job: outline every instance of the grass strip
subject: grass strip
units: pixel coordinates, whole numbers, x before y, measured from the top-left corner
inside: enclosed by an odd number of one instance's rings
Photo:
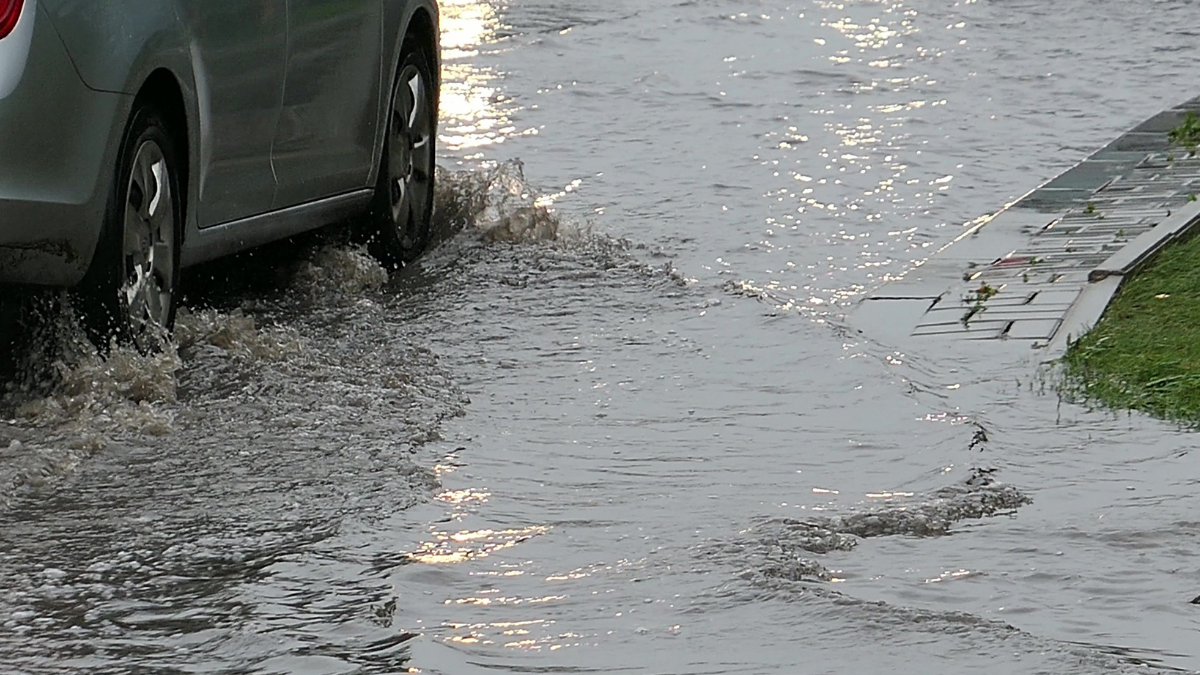
[[[1165,248],[1147,266],[1127,280],[1096,326],[1068,349],[1064,358],[1065,374],[1065,393],[1077,399],[1093,401],[1112,408],[1139,410],[1164,419],[1191,424],[1200,424],[1200,237],[1194,236]]]

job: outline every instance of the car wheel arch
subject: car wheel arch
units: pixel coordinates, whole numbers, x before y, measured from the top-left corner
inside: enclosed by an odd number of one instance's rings
[[[181,246],[187,236],[191,198],[191,177],[193,169],[192,149],[194,145],[192,136],[195,125],[189,123],[190,117],[182,84],[177,76],[169,69],[160,67],[151,72],[139,89],[134,101],[150,103],[164,115],[169,126],[179,161],[179,182],[182,187],[179,196],[185,224],[182,234]]]
[[[423,5],[418,5],[413,11],[405,25],[405,29],[400,36],[400,41],[397,45],[392,65],[393,75],[400,61],[405,43],[411,37],[423,43],[434,60],[430,65],[431,70],[440,85],[440,68],[439,29],[436,17],[436,9],[431,9]],[[438,102],[435,98],[435,107]]]
[[[390,53],[390,62],[386,64],[378,114],[380,122],[375,147],[373,166],[368,184],[374,185],[377,175],[376,169],[382,155],[385,135],[382,128],[382,123],[392,96],[391,88],[397,75],[407,41],[413,38],[422,42],[433,60],[429,65],[435,79],[434,111],[440,110],[440,41],[437,6],[431,2],[422,1],[409,4],[410,8],[400,23]]]

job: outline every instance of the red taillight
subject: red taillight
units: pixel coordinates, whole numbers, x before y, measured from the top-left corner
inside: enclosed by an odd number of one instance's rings
[[[24,0],[0,0],[0,40],[6,37],[14,30],[22,11]]]

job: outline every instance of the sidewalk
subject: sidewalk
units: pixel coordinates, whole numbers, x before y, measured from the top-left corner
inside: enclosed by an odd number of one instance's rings
[[[1199,96],[1147,120],[1064,173],[969,230],[899,279],[875,289],[849,313],[849,324],[870,336],[913,347],[949,342],[982,341],[1033,354],[1040,362],[1060,358],[1068,343],[1094,325],[1124,278],[1157,250],[1200,220],[1200,156],[1190,157],[1187,148],[1169,148],[1168,132],[1179,125],[1189,111],[1200,113]]]

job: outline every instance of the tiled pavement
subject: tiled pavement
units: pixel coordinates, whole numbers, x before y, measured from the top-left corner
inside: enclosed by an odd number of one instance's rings
[[[850,314],[851,323],[866,333],[916,342],[945,341],[1003,341],[1010,346],[1041,349],[1045,359],[1060,356],[1068,337],[1076,337],[1097,320],[1126,273],[1165,243],[1200,219],[1200,156],[1191,156],[1187,149],[1170,147],[1168,133],[1182,122],[1189,111],[1200,113],[1200,96],[1153,117],[995,215],[970,229],[924,264],[872,292]]]

